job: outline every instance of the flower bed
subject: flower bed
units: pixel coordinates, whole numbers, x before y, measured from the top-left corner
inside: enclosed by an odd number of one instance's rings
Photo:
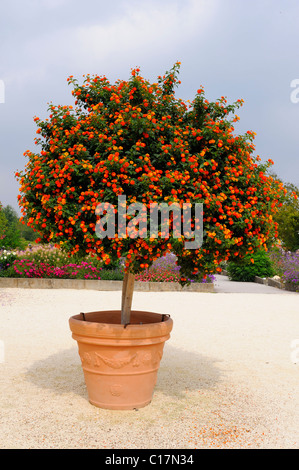
[[[277,250],[269,253],[270,258],[272,262],[277,275],[280,277],[281,282],[283,282],[286,288],[290,290],[299,292],[299,252],[286,252],[283,250]]]
[[[25,251],[11,252],[0,252],[0,277],[15,278],[23,278],[32,279],[36,278],[53,279],[74,279],[97,280],[122,280],[124,275],[122,265],[109,269],[96,259],[89,256],[84,260],[74,257],[70,258],[65,254],[53,246],[49,245],[47,246],[29,247]],[[176,258],[173,254],[169,253],[154,262],[152,266],[141,274],[136,274],[136,281],[145,282],[166,282],[178,283],[180,278],[179,271],[179,267],[176,263]],[[203,279],[198,279],[198,283],[212,283],[215,279],[212,274]]]
[[[123,280],[123,274],[121,269],[104,269],[98,261],[94,258],[88,257],[84,260],[73,257],[69,257],[64,253],[52,246],[44,246],[30,247],[23,251],[8,252],[6,251],[0,251],[0,277],[15,278],[74,279],[98,280],[102,279],[107,280]]]
[[[49,278],[72,279],[101,279],[100,275],[102,268],[97,268],[86,262],[82,262],[78,264],[72,263],[59,267],[52,266],[48,264],[42,263],[38,265],[32,261],[25,259],[20,260],[14,260],[13,267],[16,277],[39,278]]]
[[[157,259],[149,269],[144,270],[141,274],[137,274],[135,277],[136,281],[153,282],[179,282],[180,276],[179,272],[180,268],[176,263],[176,257],[171,252],[161,258]],[[212,274],[202,279],[198,279],[198,282],[209,283],[207,282],[212,282],[216,279]],[[194,282],[193,280],[189,282]]]
[[[1,250],[0,251],[0,273],[6,271],[15,260],[17,256],[16,252],[9,251],[5,249]]]

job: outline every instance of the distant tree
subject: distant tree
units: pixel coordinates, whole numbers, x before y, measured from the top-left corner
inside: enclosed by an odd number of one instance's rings
[[[1,247],[4,243],[5,236],[6,234],[7,224],[7,220],[3,211],[3,208],[0,202],[0,245]]]
[[[4,207],[3,208],[3,212],[7,220],[9,226],[11,226],[18,223],[19,219],[19,218],[15,210],[12,206],[8,205]]]
[[[283,247],[289,251],[295,251],[299,249],[299,188],[292,183],[283,183],[284,187],[286,191],[284,198],[282,200],[282,205],[278,209],[277,213],[275,214],[274,219],[278,225],[278,236],[282,243]]]
[[[24,244],[24,240],[30,242],[35,241],[37,237],[37,233],[30,227],[21,222],[20,218],[15,210],[11,205],[6,205],[2,211],[4,216],[6,220],[6,240],[5,244],[11,248],[15,248],[16,247]],[[20,239],[24,239],[23,241]]]
[[[3,213],[5,217],[7,222],[7,226],[6,230],[5,237],[3,240],[3,246],[10,248],[15,248],[19,247],[20,243],[20,232],[18,229],[18,225],[19,219],[17,214],[15,210],[9,205],[8,205],[3,208]]]
[[[36,232],[32,228],[27,225],[24,225],[21,221],[18,221],[18,229],[22,238],[29,242],[34,242],[37,238],[38,236]],[[26,218],[25,220],[25,224],[26,224]]]
[[[298,199],[293,200],[290,196],[279,210],[275,218],[278,223],[278,232],[279,236],[283,243],[286,249],[290,251],[295,251],[299,249],[299,204]],[[299,189],[297,188],[294,189],[294,185],[290,184],[286,184],[285,186],[288,190],[288,197],[290,192],[295,192],[298,198],[299,194]]]

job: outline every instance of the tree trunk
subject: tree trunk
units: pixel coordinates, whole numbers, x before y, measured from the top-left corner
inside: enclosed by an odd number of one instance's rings
[[[127,325],[126,324],[130,323],[131,307],[134,288],[135,275],[131,273],[127,272],[129,273],[125,273],[123,281],[122,291],[122,295],[121,318],[121,324]]]

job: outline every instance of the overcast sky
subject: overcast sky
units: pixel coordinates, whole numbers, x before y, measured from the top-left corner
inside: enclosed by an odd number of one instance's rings
[[[106,75],[110,82],[120,79],[129,79],[131,68],[139,66],[145,79],[156,81],[157,76],[170,69],[178,59],[181,63],[180,79],[182,83],[176,92],[177,98],[192,100],[198,88],[203,84],[208,100],[215,100],[224,95],[230,103],[240,98],[246,102],[237,113],[241,118],[235,132],[241,133],[251,130],[257,133],[255,141],[256,153],[264,160],[270,158],[276,163],[272,168],[282,180],[299,186],[299,27],[299,0],[293,0],[47,0],[2,0],[0,8],[0,201],[17,209],[18,186],[13,172],[23,169],[27,161],[23,155],[27,149],[35,150],[36,125],[33,120],[34,116],[47,117],[48,104],[74,104],[67,78],[73,74],[80,82],[84,73]]]

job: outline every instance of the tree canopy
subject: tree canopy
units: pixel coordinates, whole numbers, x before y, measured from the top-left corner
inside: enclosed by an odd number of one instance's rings
[[[175,97],[175,88],[181,83],[178,79],[180,66],[179,61],[153,84],[142,77],[139,68],[132,69],[129,80],[118,80],[112,85],[105,76],[85,75],[81,84],[72,76],[68,78],[75,101],[74,106],[49,105],[49,117],[44,120],[35,117],[38,136],[35,141],[40,151],[34,152],[27,150],[24,154],[28,160],[24,171],[15,173],[20,182],[19,203],[29,226],[38,231],[43,241],[54,243],[71,253],[91,254],[108,263],[125,256],[126,269],[134,274],[150,266],[155,259],[168,252],[176,253],[181,270],[181,284],[216,271],[221,261],[239,258],[267,245],[277,234],[277,224],[273,219],[285,191],[282,183],[268,174],[272,161],[262,163],[260,157],[254,157],[254,132],[249,131],[243,135],[235,135],[234,125],[240,118],[234,113],[243,103],[243,99],[229,105],[224,95],[213,103],[206,100],[203,86],[198,89],[193,102],[186,102]],[[203,205],[203,244],[195,249],[185,249],[186,235],[175,236],[173,228],[165,238],[160,224],[158,237],[151,237],[148,231],[137,237],[119,236],[99,238],[95,231],[100,218],[96,210],[99,203],[105,202],[117,208],[120,196],[126,196],[126,204],[142,203],[147,209],[154,203]],[[134,224],[134,213],[124,215],[125,222]],[[197,221],[193,213],[191,228],[195,229]],[[143,222],[150,221],[147,213]]]

